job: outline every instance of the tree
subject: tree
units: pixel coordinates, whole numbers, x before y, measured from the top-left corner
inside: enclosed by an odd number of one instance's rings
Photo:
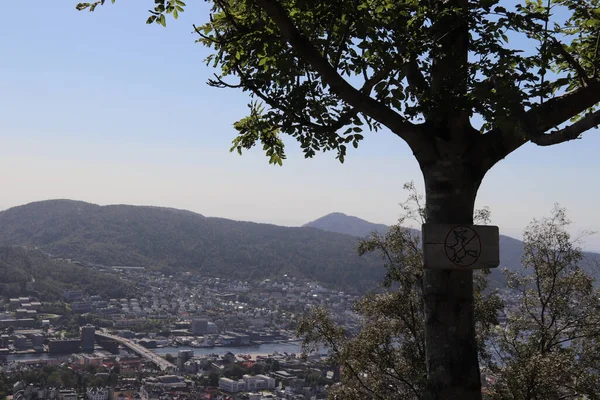
[[[166,361],[167,361],[173,364],[174,363],[176,362],[176,358],[172,355],[170,354],[166,354],[165,357]]]
[[[335,323],[325,308],[312,309],[299,323],[298,335],[304,337],[303,353],[309,353],[324,345],[329,349],[329,363],[341,369],[341,381],[329,393],[331,399],[344,399],[415,400],[425,398],[427,379],[425,318],[422,251],[420,247],[420,238],[411,230],[403,227],[406,218],[402,218],[384,236],[375,233],[360,242],[359,251],[361,255],[372,252],[378,252],[384,261],[387,273],[382,285],[382,291],[365,297],[356,306],[356,311],[362,318],[359,334],[351,335],[341,326]],[[484,346],[493,326],[497,323],[497,314],[502,304],[495,291],[482,295],[487,287],[487,271],[478,271],[475,276],[475,319],[481,358],[487,360],[488,354]],[[417,208],[410,209],[408,204],[404,205],[408,217],[422,215],[418,207],[419,199],[412,185],[406,185],[412,192],[408,200],[417,203]],[[489,212],[482,211],[477,214],[488,220]]]
[[[569,222],[563,209],[556,207],[550,218],[533,221],[526,230],[523,260],[524,272],[507,272],[509,286],[519,294],[514,304],[505,309],[506,324],[496,329],[490,341],[495,351],[489,366],[496,379],[490,390],[490,398],[523,400],[530,399],[600,399],[600,318],[600,291],[593,286],[593,278],[581,267],[582,253],[566,230]]]
[[[485,294],[486,273],[476,272],[475,318],[481,361],[491,382],[484,392],[489,400],[597,399],[600,392],[600,319],[600,292],[582,265],[582,253],[566,230],[568,222],[564,209],[556,207],[550,217],[533,221],[524,233],[523,271],[505,271],[509,285],[506,305],[494,292]],[[379,251],[385,261],[388,273],[383,284],[384,291],[364,298],[356,307],[363,320],[359,333],[352,337],[340,326],[335,324],[325,309],[314,309],[301,321],[299,334],[305,335],[304,352],[309,352],[324,344],[330,350],[329,363],[340,368],[341,380],[329,393],[331,399],[422,399],[425,391],[426,362],[421,278],[423,271],[418,240],[410,230],[395,224],[385,236],[374,235],[361,242],[360,251]],[[504,316],[503,323],[498,324],[498,315]]]
[[[271,370],[274,371],[279,371],[280,369],[280,364],[278,360],[273,360],[271,364]]]
[[[496,0],[401,1],[383,0],[213,0],[209,22],[195,28],[199,41],[215,50],[206,62],[221,70],[208,84],[222,88],[236,88],[250,93],[249,116],[233,124],[238,133],[231,150],[241,152],[261,143],[270,163],[281,164],[285,156],[283,135],[297,139],[306,157],[313,157],[318,151],[334,151],[343,163],[348,145],[359,146],[365,123],[371,131],[386,128],[409,145],[422,170],[426,193],[426,221],[431,224],[472,224],[476,193],[487,171],[526,142],[545,147],[573,140],[600,123],[599,43],[598,0],[539,0],[503,6]],[[473,271],[424,270],[425,333],[428,399],[481,399],[474,311]],[[168,13],[176,18],[185,5],[181,0],[156,0],[147,22],[165,25]],[[94,9],[105,0],[78,4],[78,9]]]
[[[252,375],[258,375],[263,373],[264,371],[265,373],[265,364],[261,362],[256,362],[251,366],[250,371]]]
[[[246,368],[243,367],[239,364],[233,364],[230,369],[227,369],[224,373],[225,376],[235,380],[240,379],[241,379],[243,375],[249,372]]]
[[[218,387],[219,385],[219,378],[220,378],[219,374],[215,372],[211,372],[209,375],[208,380],[209,385],[214,387]]]

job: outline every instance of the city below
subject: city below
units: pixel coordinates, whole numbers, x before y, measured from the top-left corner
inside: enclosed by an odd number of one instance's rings
[[[28,380],[16,380],[11,389],[13,399],[65,399],[88,398],[97,399],[138,398],[145,399],[196,398],[299,399],[326,398],[326,387],[339,380],[339,370],[325,364],[327,349],[302,354],[301,339],[296,336],[297,322],[304,312],[314,306],[327,306],[334,318],[351,331],[358,329],[359,319],[352,307],[358,296],[327,289],[317,284],[284,275],[277,279],[266,279],[255,282],[204,277],[189,273],[166,275],[139,267],[100,267],[105,273],[114,274],[134,288],[128,296],[121,298],[105,298],[99,295],[90,295],[75,287],[64,292],[61,300],[46,302],[33,297],[11,298],[1,306],[5,310],[0,316],[0,362],[4,377],[17,377],[29,370]]]

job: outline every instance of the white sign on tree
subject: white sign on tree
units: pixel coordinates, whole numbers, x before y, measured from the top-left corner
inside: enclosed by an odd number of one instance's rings
[[[431,269],[454,269],[452,270],[494,268],[499,265],[499,231],[498,226],[474,225],[428,224],[423,224],[422,229],[422,235],[424,258],[424,267]]]

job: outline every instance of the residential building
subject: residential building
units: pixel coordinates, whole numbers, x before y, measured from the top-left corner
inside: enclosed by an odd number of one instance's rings
[[[265,375],[256,375],[255,378],[257,378],[257,383],[262,386],[263,385],[265,386],[261,388],[268,389],[274,389],[275,387],[276,382],[275,378],[270,377]],[[259,388],[258,386],[257,389]]]
[[[79,339],[68,339],[66,340],[50,339],[48,345],[49,343],[49,352],[52,354],[65,354],[76,353],[80,350],[81,340]]]
[[[61,400],[77,400],[78,398],[78,396],[76,392],[72,390],[60,390],[59,392],[58,399]]]
[[[194,356],[194,351],[192,350],[180,350],[178,353],[177,362],[177,366],[179,370],[184,370],[185,363],[189,360]]]
[[[34,347],[43,346],[45,339],[44,335],[41,333],[34,333],[30,335],[32,342],[32,343]]]
[[[81,347],[84,352],[93,352],[95,345],[95,327],[91,325],[87,325],[80,328],[81,336]]]
[[[109,400],[111,396],[110,395],[110,389],[106,388],[88,388],[86,392],[87,398],[89,400]]]
[[[192,321],[192,333],[195,335],[203,335],[207,333],[208,329],[208,323],[207,319],[197,319]]]
[[[27,340],[26,336],[19,334],[15,335],[14,336],[14,340],[13,344],[15,348],[21,350],[21,349],[25,349],[27,346]]]
[[[66,290],[63,295],[66,301],[68,302],[76,300],[79,300],[83,298],[83,294],[81,290]]]
[[[242,391],[247,391],[247,383],[243,380],[234,380],[227,378],[219,378],[219,389],[220,389],[226,392],[232,393],[236,393]]]
[[[71,306],[74,313],[85,313],[89,312],[93,310],[92,303],[87,301],[83,302],[73,302]]]

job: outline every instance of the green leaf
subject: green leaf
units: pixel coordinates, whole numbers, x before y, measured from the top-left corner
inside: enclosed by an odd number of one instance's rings
[[[164,15],[165,14],[161,14],[159,18],[158,19],[158,23],[162,25],[164,27],[166,27],[166,19]]]
[[[385,87],[387,83],[386,81],[381,81],[375,85],[374,90],[378,93],[380,93]]]

